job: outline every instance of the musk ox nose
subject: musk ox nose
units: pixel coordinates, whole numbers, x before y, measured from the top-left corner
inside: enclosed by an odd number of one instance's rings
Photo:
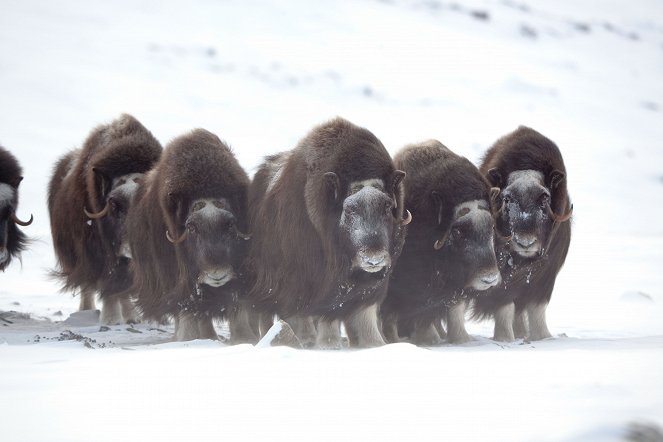
[[[212,287],[218,287],[222,286],[236,277],[232,268],[221,268],[219,269],[214,269],[202,271],[199,275],[198,280],[198,284],[204,284],[208,285]]]
[[[488,289],[497,285],[501,282],[501,275],[497,269],[493,269],[482,273],[476,277],[471,285],[475,290],[483,291]]]
[[[536,237],[532,236],[516,236],[515,239],[516,243],[521,247],[526,249],[531,247],[535,244],[537,240]]]
[[[355,260],[355,267],[359,267],[360,269],[369,273],[378,272],[390,264],[390,255],[385,251],[380,252],[359,252]]]

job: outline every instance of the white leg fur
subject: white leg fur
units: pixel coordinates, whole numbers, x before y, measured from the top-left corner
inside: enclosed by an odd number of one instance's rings
[[[218,340],[218,336],[214,328],[213,322],[212,318],[207,317],[205,318],[198,318],[198,339],[205,339]]]
[[[382,346],[386,344],[380,331],[378,316],[378,306],[375,304],[358,311],[345,321],[346,329],[349,339],[351,347],[361,347],[361,348]]]
[[[447,315],[447,342],[454,344],[461,344],[472,341],[472,339],[467,332],[465,328],[465,321],[466,301],[462,300],[449,308]]]
[[[114,296],[114,297],[104,299],[102,302],[102,307],[101,311],[100,320],[101,324],[106,325],[114,325],[123,323],[122,318],[121,305],[119,297]]]
[[[193,317],[192,315],[181,314],[180,316],[176,317],[175,322],[175,332],[174,339],[177,341],[187,341],[191,340],[198,339],[199,331],[198,319]]]
[[[316,347],[322,349],[332,349],[334,350],[342,348],[341,330],[340,329],[341,322],[339,320],[327,321],[320,319],[317,324],[317,330]]]
[[[316,345],[317,333],[314,318],[310,316],[299,316],[295,317],[291,317],[286,320],[291,327],[304,348],[311,348]]]
[[[439,334],[434,324],[432,322],[426,326],[421,326],[419,325],[415,326],[414,330],[410,338],[411,342],[416,345],[423,346],[433,346],[442,344],[442,339]]]
[[[515,340],[513,329],[513,325],[515,313],[515,305],[511,303],[499,308],[495,313],[495,322],[494,335],[493,339],[497,341],[507,342],[511,342]]]
[[[255,344],[258,340],[258,339],[251,327],[250,322],[249,311],[245,308],[239,306],[237,313],[229,319],[230,340],[232,344],[250,343]]]
[[[80,298],[79,311],[88,310],[92,310],[96,309],[95,300],[95,292],[91,291],[82,291],[80,294]]]
[[[394,318],[390,318],[392,319],[382,320],[382,328],[385,339],[387,343],[393,343],[402,342],[398,332],[398,321]]]
[[[539,304],[537,305],[528,305],[527,309],[529,321],[529,334],[528,338],[533,341],[540,340],[552,337],[552,336],[548,329],[545,316],[547,304]]]
[[[120,301],[122,316],[125,323],[130,324],[135,324],[140,322],[141,318],[139,313],[135,306],[134,302],[128,297],[123,297]]]
[[[516,339],[520,339],[525,338],[528,334],[528,322],[527,311],[523,309],[520,313],[516,313],[514,319],[513,326],[514,336]]]

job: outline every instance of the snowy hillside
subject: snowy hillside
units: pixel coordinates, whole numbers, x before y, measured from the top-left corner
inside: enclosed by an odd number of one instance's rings
[[[0,2],[0,144],[12,151],[24,167],[19,217],[36,219],[25,231],[35,240],[27,253],[0,276],[0,438],[4,441],[229,440],[386,440],[623,441],[632,422],[663,427],[663,61],[663,1],[565,0],[428,0],[252,1],[36,1]],[[570,255],[557,281],[547,318],[554,340],[502,344],[491,341],[492,323],[468,323],[474,341],[464,346],[423,349],[402,343],[372,350],[329,352],[227,345],[217,342],[169,343],[173,327],[144,324],[100,329],[94,318],[74,314],[79,303],[45,276],[54,263],[46,204],[46,186],[56,159],[81,144],[92,128],[124,112],[134,114],[163,144],[194,127],[205,127],[230,143],[250,175],[265,155],[290,148],[313,126],[338,114],[374,132],[393,154],[407,143],[435,137],[476,164],[484,150],[500,137],[523,123],[554,139],[564,154],[575,212]]]

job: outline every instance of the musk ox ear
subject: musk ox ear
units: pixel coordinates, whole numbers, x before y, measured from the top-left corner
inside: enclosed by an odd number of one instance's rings
[[[333,172],[328,172],[324,174],[325,184],[329,190],[331,196],[333,194],[334,201],[338,200],[340,186],[340,182],[338,176]]]
[[[105,199],[107,195],[110,191],[112,186],[112,181],[109,176],[100,169],[94,166],[92,169],[95,175],[95,182],[100,190],[100,198]]]
[[[19,176],[17,177],[8,183],[8,184],[16,189],[18,189],[19,186],[23,179],[23,177],[21,176]]]
[[[442,195],[436,191],[432,191],[431,194],[432,206],[437,216],[437,222],[439,226],[442,222],[442,209],[443,211]]]
[[[502,175],[498,168],[493,168],[489,170],[488,169],[487,177],[492,186],[501,188],[502,186],[503,188],[503,182]]]
[[[555,189],[560,185],[565,178],[565,176],[564,172],[557,170],[553,170],[550,174],[549,178],[550,180],[550,189],[554,190]]]

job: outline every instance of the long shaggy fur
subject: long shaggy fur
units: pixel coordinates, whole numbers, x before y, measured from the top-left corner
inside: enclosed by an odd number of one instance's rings
[[[319,315],[328,319],[344,319],[360,308],[381,302],[385,295],[391,267],[381,280],[369,276],[351,279],[350,262],[340,249],[336,230],[341,214],[343,198],[330,198],[324,174],[333,171],[339,178],[338,196],[347,195],[350,183],[373,178],[381,178],[389,189],[395,170],[391,158],[381,142],[369,131],[340,118],[336,118],[313,129],[293,150],[268,157],[255,175],[249,194],[252,239],[249,253],[252,272],[255,279],[249,296],[260,308],[284,317],[296,315]],[[400,254],[406,229],[398,222],[403,215],[402,188],[399,184],[395,192],[399,204],[389,252],[394,264]]]
[[[0,247],[6,247],[8,254],[7,259],[2,263],[0,263],[0,271],[4,271],[11,262],[13,258],[20,258],[21,252],[25,250],[29,242],[27,237],[10,218],[11,211],[17,211],[18,201],[18,186],[22,179],[22,170],[16,158],[6,149],[0,146],[0,182],[8,185],[15,189],[17,193],[15,200],[11,205],[0,209],[0,222],[6,222],[6,236],[0,239]]]
[[[120,283],[120,287],[115,286],[120,279],[128,283],[126,269],[119,270],[124,277],[118,279],[110,275],[117,271],[118,258],[101,221],[88,219],[83,208],[96,213],[104,207],[106,194],[109,189],[102,176],[109,180],[132,173],[144,173],[150,170],[159,159],[162,149],[161,145],[141,123],[130,115],[124,114],[111,123],[97,127],[90,134],[81,148],[64,155],[56,164],[48,189],[48,205],[54,247],[59,267],[53,274],[62,281],[63,290],[74,290],[116,292],[124,288],[126,284]]]
[[[195,315],[224,318],[230,313],[230,308],[234,306],[244,287],[244,278],[242,274],[225,285],[216,288],[205,285],[197,286],[198,269],[193,268],[183,245],[170,243],[165,236],[167,230],[177,237],[183,231],[188,209],[193,201],[204,198],[224,198],[230,201],[239,231],[247,231],[247,198],[249,178],[237,161],[230,148],[215,135],[203,129],[196,129],[190,133],[174,139],[166,148],[160,162],[141,185],[135,198],[135,206],[127,220],[128,235],[132,253],[134,270],[133,292],[138,294],[138,306],[147,318],[158,320],[185,312]],[[240,253],[235,258],[239,269],[244,256]]]
[[[557,275],[564,263],[569,248],[571,237],[571,221],[555,224],[552,228],[549,249],[541,256],[531,259],[525,259],[510,250],[506,244],[502,244],[496,248],[500,268],[503,278],[502,284],[490,290],[486,295],[477,299],[474,306],[473,317],[477,319],[491,318],[498,309],[515,301],[516,313],[521,312],[529,304],[539,305],[549,303]],[[560,150],[555,143],[538,132],[528,127],[521,127],[498,140],[487,152],[479,169],[489,180],[495,181],[489,174],[490,169],[496,169],[504,180],[514,171],[523,170],[531,170],[540,171],[544,177],[544,186],[551,191],[551,207],[556,214],[566,214],[571,206],[566,177],[554,188],[550,180],[552,172],[557,171],[567,174]],[[492,182],[493,186],[502,187],[504,182]]]
[[[399,332],[403,338],[410,335],[414,328],[430,324],[446,316],[449,307],[460,300],[473,296],[473,292],[464,289],[466,281],[462,276],[469,270],[458,267],[463,265],[457,256],[446,247],[436,251],[433,246],[435,241],[443,237],[453,223],[454,207],[464,202],[476,200],[489,201],[490,186],[472,163],[465,158],[457,155],[438,141],[430,140],[425,142],[407,146],[397,153],[394,159],[395,166],[407,174],[404,181],[405,189],[405,207],[412,212],[413,221],[408,227],[408,236],[401,256],[392,276],[387,297],[382,305],[381,314],[385,321],[397,321]],[[433,201],[433,193],[439,195],[442,212],[438,211],[437,206]]]

